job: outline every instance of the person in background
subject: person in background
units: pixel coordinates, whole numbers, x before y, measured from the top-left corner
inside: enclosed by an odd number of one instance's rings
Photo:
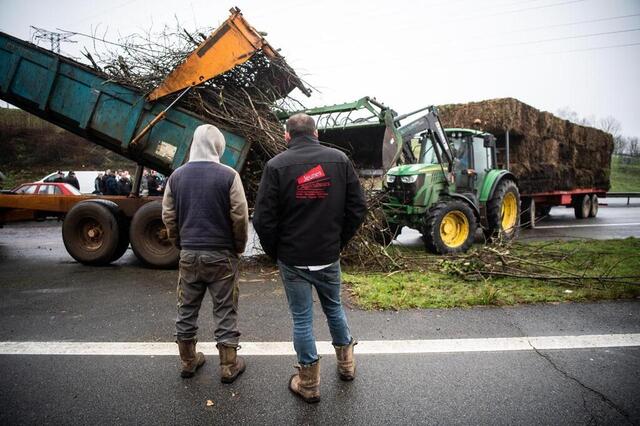
[[[101,181],[101,193],[104,195],[108,194],[107,193],[107,187],[106,182],[111,172],[111,170],[109,169],[107,169],[102,176]]]
[[[56,177],[51,181],[58,183],[63,183],[65,182],[65,178],[64,174],[60,169],[59,171],[58,169]]]
[[[320,361],[313,332],[313,288],[315,288],[328,324],[336,354],[338,375],[342,380],[349,381],[355,379],[355,362],[353,352],[356,340],[352,337],[341,301],[341,283],[340,252],[355,234],[365,217],[367,209],[359,179],[349,158],[341,151],[321,145],[313,118],[300,112],[287,119],[284,138],[288,145],[288,149],[269,160],[263,172],[256,200],[253,224],[265,253],[277,261],[293,321],[293,341],[298,360],[298,372],[289,380],[289,389],[307,402],[320,401]]]
[[[160,181],[155,170],[151,170],[150,174],[147,179],[148,195],[151,196],[157,196],[161,195],[160,188]]]
[[[80,185],[74,171],[69,171],[67,176],[64,180],[64,182],[69,184],[79,190],[80,190]]]
[[[106,195],[119,195],[119,192],[118,183],[116,179],[115,172],[111,170],[105,182],[106,190]]]
[[[130,180],[129,172],[127,171],[123,171],[118,182],[119,191],[120,195],[129,195],[131,191],[132,187],[131,178]]]
[[[102,181],[103,173],[99,173],[95,179],[94,182],[94,191],[91,193],[94,194],[99,195],[103,194],[102,189]]]
[[[204,355],[196,350],[197,321],[203,298],[208,290],[213,300],[213,315],[216,321],[215,338],[219,353],[221,382],[232,383],[246,368],[245,361],[237,355],[240,334],[237,321],[238,302],[239,256],[244,252],[248,237],[248,207],[240,176],[234,169],[219,162],[225,148],[224,135],[214,125],[201,125],[195,129],[188,162],[173,172],[167,183],[162,204],[162,218],[167,230],[168,237],[180,250],[178,289],[178,314],[176,322],[176,337],[182,365],[181,377],[192,377],[205,361]]]

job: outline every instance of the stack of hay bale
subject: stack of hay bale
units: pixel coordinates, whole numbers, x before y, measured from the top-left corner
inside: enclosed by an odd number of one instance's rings
[[[475,120],[479,119],[483,130],[496,136],[498,149],[498,162],[501,166],[507,161],[504,150],[507,130],[509,132],[509,169],[518,177],[520,190],[524,194],[569,190],[580,188],[595,188],[608,190],[610,186],[610,166],[613,147],[613,139],[611,135],[598,129],[575,124],[546,112],[540,111],[514,98],[504,98],[464,104],[443,105],[439,107],[441,119],[444,127],[454,127],[473,128]]]

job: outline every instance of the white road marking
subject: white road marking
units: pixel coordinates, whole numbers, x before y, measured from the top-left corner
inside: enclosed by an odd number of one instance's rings
[[[417,340],[384,340],[360,341],[356,348],[357,354],[413,354],[516,351],[547,350],[563,350],[572,349],[640,346],[640,333],[630,334],[519,337]],[[175,342],[76,342],[62,341],[40,342],[24,342],[6,341],[0,343],[0,355],[80,355],[125,356],[173,356],[177,354],[177,348]],[[272,356],[295,355],[292,342],[241,342],[241,354],[251,356]],[[198,342],[198,349],[209,355],[217,355],[217,350],[214,342]],[[330,342],[323,341],[317,343],[319,355],[333,355],[334,350]]]
[[[536,225],[535,229],[552,229],[571,228],[575,228],[598,227],[609,227],[632,226],[636,226],[640,225],[640,222],[633,222],[629,223],[624,223],[602,224],[586,224],[564,225],[558,225],[540,226]]]

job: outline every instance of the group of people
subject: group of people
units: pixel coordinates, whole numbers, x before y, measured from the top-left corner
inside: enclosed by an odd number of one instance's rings
[[[76,176],[74,171],[69,171],[65,177],[64,171],[58,170],[56,174],[51,181],[58,183],[65,183],[69,184],[74,187],[78,190],[80,190],[80,184]]]
[[[99,173],[94,182],[94,194],[105,195],[129,195],[132,187],[132,181],[129,172],[125,170],[114,170],[108,169],[103,173]]]
[[[265,253],[277,262],[293,322],[293,343],[298,359],[297,373],[289,378],[288,389],[308,403],[320,401],[320,361],[313,332],[313,288],[315,288],[329,327],[336,356],[337,373],[341,380],[349,381],[355,378],[354,348],[357,343],[349,328],[341,300],[340,252],[354,235],[366,216],[366,205],[360,182],[348,157],[338,150],[320,145],[314,119],[306,114],[296,114],[287,121],[284,137],[289,149],[270,160],[264,169],[255,204],[253,224]],[[178,310],[175,335],[182,366],[181,373],[182,378],[192,377],[205,362],[204,354],[196,351],[198,314],[206,291],[211,292],[216,327],[214,335],[219,353],[221,382],[230,383],[246,370],[246,361],[237,355],[241,333],[238,328],[238,259],[245,249],[249,224],[247,201],[239,175],[235,170],[219,163],[225,147],[224,135],[214,126],[204,125],[196,128],[190,150],[190,160],[170,176],[165,186],[162,216],[169,238],[180,250],[178,286]]]
[[[128,170],[114,170],[108,169],[103,173],[99,173],[94,182],[94,194],[103,195],[129,195],[132,189],[132,179]],[[154,170],[145,170],[142,180],[143,187],[146,186],[148,191],[148,195],[153,196],[157,196],[162,195],[163,187],[163,181],[160,175]]]

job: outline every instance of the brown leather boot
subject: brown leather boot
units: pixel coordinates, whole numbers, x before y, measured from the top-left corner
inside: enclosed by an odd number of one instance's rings
[[[290,378],[289,389],[295,394],[299,396],[308,403],[320,402],[320,360],[308,365],[295,365],[299,372]]]
[[[344,381],[352,381],[355,377],[355,369],[354,346],[358,343],[353,337],[348,345],[338,346],[334,345],[337,359],[337,366],[340,379]]]
[[[233,383],[237,377],[245,371],[246,365],[242,357],[237,356],[237,351],[240,346],[222,343],[219,343],[215,346],[219,349],[221,382],[226,383]]]
[[[197,339],[184,340],[177,340],[176,343],[178,344],[179,352],[182,363],[181,377],[185,378],[189,378],[194,376],[197,369],[201,367],[205,362],[205,358],[202,352],[196,352],[196,347]]]

